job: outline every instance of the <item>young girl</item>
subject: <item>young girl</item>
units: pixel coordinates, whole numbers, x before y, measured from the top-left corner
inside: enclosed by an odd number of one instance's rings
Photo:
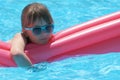
[[[28,43],[43,44],[43,45],[48,43],[52,36],[52,32],[54,27],[53,24],[53,20],[46,6],[40,3],[33,3],[28,5],[23,9],[21,17],[22,27],[22,31],[21,33],[17,33],[11,41],[11,54],[14,60],[17,65],[17,66],[22,67],[28,66],[32,66],[32,64],[30,60],[26,55],[24,52],[24,49],[25,47]]]

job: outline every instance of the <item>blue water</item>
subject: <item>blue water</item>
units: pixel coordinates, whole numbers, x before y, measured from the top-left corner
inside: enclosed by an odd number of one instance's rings
[[[110,13],[115,12],[120,10],[120,1],[118,0],[63,0],[65,1],[57,0],[19,0],[21,1],[13,0],[4,0],[6,1],[0,0],[0,40],[6,41],[10,39],[14,36],[14,34],[21,31],[21,24],[20,20],[21,12],[24,6],[25,6],[29,3],[34,2],[41,2],[48,6],[49,9],[53,17],[55,24],[55,28],[54,33],[65,29],[70,27],[71,26],[82,23],[87,21]],[[34,65],[36,66],[40,69],[38,70],[31,69],[15,68],[0,68],[0,80],[119,80],[120,78],[119,76],[120,72],[120,54],[113,52],[115,53],[111,53],[99,55],[92,55],[80,57],[75,57],[69,58],[59,61],[51,63],[47,63],[47,62]]]

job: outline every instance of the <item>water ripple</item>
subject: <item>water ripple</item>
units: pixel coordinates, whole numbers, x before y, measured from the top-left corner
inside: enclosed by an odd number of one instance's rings
[[[117,71],[115,70],[120,71],[120,66],[112,65],[108,65],[110,66],[107,66],[103,68],[99,71],[99,73],[104,75],[108,74],[113,71]]]

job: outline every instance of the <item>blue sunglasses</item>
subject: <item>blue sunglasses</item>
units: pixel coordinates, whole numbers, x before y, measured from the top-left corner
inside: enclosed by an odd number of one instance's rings
[[[52,24],[48,24],[50,25],[37,26],[36,26],[32,28],[25,28],[25,30],[30,30],[36,35],[40,35],[42,31],[44,31],[48,33],[52,32],[54,28],[54,25]]]

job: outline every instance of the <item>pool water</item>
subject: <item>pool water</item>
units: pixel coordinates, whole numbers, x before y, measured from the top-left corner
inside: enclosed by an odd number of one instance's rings
[[[22,9],[29,3],[34,2],[40,2],[46,5],[49,9],[53,17],[55,24],[55,28],[54,33],[65,29],[70,27],[99,17],[113,12],[119,11],[120,4],[120,0],[63,0],[65,1],[57,0],[19,0],[21,1],[13,0],[0,0],[1,5],[0,6],[0,40],[6,41],[10,39],[14,36],[14,34],[21,31],[21,20],[20,22],[21,13]],[[14,67],[8,68],[0,68],[0,80],[119,80],[120,78],[119,76],[120,72],[120,52],[112,52],[110,53],[98,55],[91,55],[79,57],[73,57],[51,63],[49,63],[45,62],[34,65],[40,69],[33,70],[35,69],[15,68]]]

